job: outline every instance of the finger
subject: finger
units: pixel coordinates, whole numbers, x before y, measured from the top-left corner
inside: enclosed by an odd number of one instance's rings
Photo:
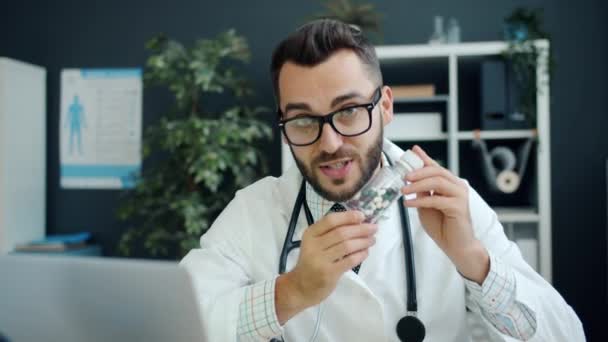
[[[406,193],[406,184],[401,190],[402,194],[404,194],[404,199],[411,199],[415,198],[428,196],[432,196],[434,194],[430,191],[414,193]]]
[[[354,225],[362,223],[365,218],[364,214],[359,211],[350,210],[343,212],[332,212],[326,215],[317,222],[310,227],[310,233],[314,236],[320,236],[337,227],[347,225]]]
[[[344,241],[326,250],[324,254],[327,258],[329,260],[333,262],[338,262],[342,259],[352,254],[368,248],[375,244],[376,240],[374,236],[366,238],[361,238]]]
[[[427,192],[430,192],[434,194],[439,194],[450,197],[454,197],[461,196],[462,188],[442,177],[430,177],[407,185],[402,188],[402,193],[407,195],[407,194]]]
[[[436,176],[444,177],[445,178],[456,184],[460,184],[461,182],[459,178],[454,175],[448,170],[440,166],[428,166],[411,172],[406,176],[406,180],[411,182],[415,182],[422,179],[431,177]]]
[[[438,163],[428,156],[424,150],[420,147],[420,146],[416,145],[412,148],[412,151],[418,155],[423,161],[425,166],[440,166]]]
[[[335,263],[335,265],[341,273],[343,273],[350,270],[354,267],[361,264],[369,255],[369,249],[363,249],[363,250],[353,253]]]
[[[421,192],[415,193],[415,196],[413,197],[411,197],[411,199],[420,198],[429,196],[433,196],[433,192],[432,191],[429,191],[425,192]],[[403,198],[408,199],[409,196]],[[411,195],[413,194],[409,194],[407,195]]]
[[[378,229],[377,224],[363,224],[359,225],[354,225],[342,226],[332,230],[328,232],[320,237],[321,241],[318,241],[318,243],[321,247],[324,250],[328,249],[344,241],[345,241],[357,238],[367,238],[371,236],[376,233]]]
[[[404,203],[407,207],[416,208],[431,208],[439,210],[444,212],[455,207],[455,203],[456,199],[446,197],[442,196],[428,196],[424,197],[420,197],[415,199],[409,200],[405,200]]]

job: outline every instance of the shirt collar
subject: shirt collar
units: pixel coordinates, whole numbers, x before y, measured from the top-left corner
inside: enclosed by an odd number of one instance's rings
[[[333,202],[326,199],[317,193],[307,181],[306,184],[306,200],[312,214],[314,222],[318,221],[321,217],[327,214],[332,206],[337,202]],[[384,153],[382,153],[381,164],[381,168],[383,165],[387,165],[387,161],[386,157]]]

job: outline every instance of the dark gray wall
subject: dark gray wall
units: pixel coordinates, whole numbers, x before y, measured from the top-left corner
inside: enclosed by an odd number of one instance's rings
[[[608,69],[608,2],[601,0],[490,1],[478,0],[450,1],[431,0],[424,2],[387,0],[374,2],[384,15],[384,44],[424,43],[431,32],[433,15],[455,16],[459,19],[465,41],[501,40],[501,21],[517,6],[544,7],[547,30],[551,33],[557,68],[552,84],[551,120],[554,280],[555,286],[575,309],[583,321],[590,341],[605,341],[608,299],[606,292],[606,204],[604,164],[608,154],[608,111],[606,104]],[[232,26],[247,37],[253,53],[251,65],[245,70],[257,90],[257,103],[272,106],[271,86],[267,74],[267,67],[273,46],[307,17],[322,7],[315,1],[184,1],[28,1],[4,1],[0,9],[0,54],[46,66],[48,73],[48,233],[90,230],[101,241],[107,254],[112,254],[115,242],[123,228],[113,215],[119,200],[119,191],[61,191],[58,182],[58,142],[59,72],[62,67],[126,67],[143,65],[146,57],[143,42],[160,31],[185,42],[214,35]],[[144,102],[145,124],[155,120],[170,101],[165,92],[153,89],[146,92]],[[266,149],[277,157],[272,160],[272,174],[277,175],[280,169],[279,148],[276,141]]]

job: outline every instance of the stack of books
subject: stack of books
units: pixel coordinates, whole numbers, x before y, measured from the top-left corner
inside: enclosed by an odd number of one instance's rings
[[[435,86],[432,84],[418,84],[414,85],[392,85],[390,86],[395,99],[406,98],[424,98],[431,97],[435,96]]]
[[[83,249],[88,247],[87,242],[90,238],[91,234],[87,232],[83,232],[81,233],[58,235],[54,235],[48,236],[44,239],[30,242],[26,244],[16,246],[15,251],[18,252],[62,252]]]

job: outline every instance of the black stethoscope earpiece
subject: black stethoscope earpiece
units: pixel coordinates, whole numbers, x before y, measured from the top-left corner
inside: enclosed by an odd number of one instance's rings
[[[399,209],[402,226],[407,288],[407,302],[406,304],[407,312],[406,316],[402,317],[397,324],[396,329],[397,335],[401,341],[408,342],[421,342],[424,340],[426,331],[425,327],[421,320],[417,318],[417,309],[416,286],[414,260],[409,220],[405,207],[401,200]],[[293,237],[301,209],[303,206],[308,225],[312,225],[314,222],[312,215],[306,201],[305,190],[305,180],[302,181],[291,216],[286,236],[280,256],[279,269],[279,274],[286,272],[287,255],[294,249],[300,247],[301,241],[293,241]],[[389,165],[393,163],[387,158]]]

